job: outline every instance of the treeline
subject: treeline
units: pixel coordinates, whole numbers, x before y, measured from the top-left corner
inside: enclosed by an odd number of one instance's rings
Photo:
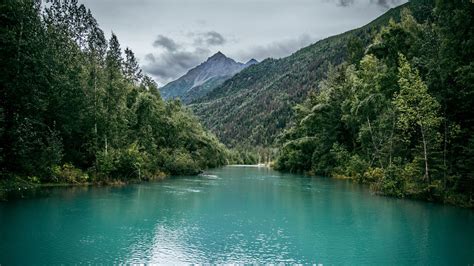
[[[312,92],[304,103],[295,107],[297,122],[280,137],[281,153],[276,163],[278,169],[309,172],[313,174],[352,178],[361,182],[370,183],[373,190],[382,194],[448,202],[474,206],[474,90],[474,4],[470,1],[447,1],[412,1],[413,10],[404,10],[400,23],[392,21],[377,34],[372,44],[365,49],[356,38],[349,43],[349,62],[330,69],[325,80],[320,85],[318,91]]]
[[[240,145],[229,150],[229,164],[242,164],[246,165],[265,164],[270,165],[276,158],[278,154],[278,149],[274,148],[268,148],[257,146],[251,147],[247,145]]]
[[[132,51],[127,48],[123,51],[114,33],[108,41],[90,11],[83,5],[78,5],[77,0],[65,1],[54,1],[42,6],[38,1],[18,0],[14,1],[3,1],[0,5],[0,18],[1,30],[0,37],[1,61],[0,82],[1,86],[0,127],[1,142],[0,163],[2,180],[13,177],[27,177],[32,182],[88,182],[112,179],[149,179],[158,178],[166,174],[195,174],[202,169],[226,164],[229,152],[215,137],[203,129],[197,120],[178,101],[163,102],[157,90],[157,86],[151,78],[143,74]]]

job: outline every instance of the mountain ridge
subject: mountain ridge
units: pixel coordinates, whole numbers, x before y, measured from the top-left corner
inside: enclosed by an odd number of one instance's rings
[[[171,99],[180,98],[185,104],[204,96],[207,93],[223,83],[223,82],[242,70],[254,64],[259,63],[254,58],[245,63],[236,62],[235,60],[224,55],[222,52],[219,51],[197,66],[191,69],[184,75],[160,88],[160,93],[164,99]]]
[[[278,134],[283,131],[291,121],[293,106],[303,101],[310,91],[316,90],[330,65],[337,65],[345,61],[347,57],[347,43],[353,38],[359,39],[363,47],[367,47],[376,31],[391,19],[399,20],[401,9],[410,3],[407,3],[391,9],[371,22],[361,27],[333,36],[326,38],[299,50],[288,57],[277,59],[266,59],[254,66],[238,73],[204,96],[192,102],[190,106],[206,127],[215,133],[221,141],[230,146],[246,145],[268,146],[272,144]]]

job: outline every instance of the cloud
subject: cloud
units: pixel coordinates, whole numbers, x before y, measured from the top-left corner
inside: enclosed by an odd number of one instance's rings
[[[161,52],[157,53],[149,53],[145,55],[145,60],[143,70],[153,76],[159,84],[163,85],[185,74],[190,69],[196,66],[205,60],[211,53],[209,47],[223,45],[228,41],[221,34],[215,31],[206,31],[208,32],[191,33],[186,36],[190,39],[188,41],[178,42],[169,36],[159,35],[157,37],[152,44],[154,48],[163,48]]]
[[[386,8],[390,8],[398,5],[403,1],[399,0],[370,0],[369,3],[371,4],[375,4],[381,7]],[[352,5],[359,0],[329,0],[334,2],[339,6],[347,7]],[[329,1],[328,0],[324,0],[327,1]]]
[[[317,39],[310,36],[305,33],[297,38],[291,39],[287,39],[282,41],[270,43],[266,45],[262,45],[251,47],[245,50],[238,53],[238,58],[254,58],[260,61],[269,58],[279,58],[288,56],[303,47],[305,47],[317,41]]]
[[[402,0],[371,0],[371,3],[374,3],[380,6],[382,6],[388,8],[400,5],[401,1]]]
[[[225,44],[227,41],[221,34],[215,31],[207,31],[209,32],[197,33],[193,33],[189,35],[194,37],[194,43],[199,46],[201,45],[210,46],[216,46]]]
[[[206,40],[205,40],[208,45],[221,45],[225,43],[226,41],[224,37],[220,34],[219,33],[214,31],[210,31],[210,32],[205,33]]]
[[[153,42],[153,46],[156,47],[160,47],[164,48],[169,51],[176,51],[179,47],[179,46],[174,40],[163,35],[158,35],[156,40]]]
[[[161,86],[185,74],[190,69],[196,66],[205,60],[209,56],[211,52],[208,47],[225,44],[226,40],[220,33],[213,31],[208,32],[188,34],[190,40],[181,42],[177,42],[171,37],[162,35],[158,35],[156,39],[152,43],[155,48],[165,48],[161,51],[156,53],[149,53],[145,55],[144,61],[143,70],[154,77]]]
[[[203,61],[207,57],[201,55],[205,54],[208,55],[210,51],[204,51],[199,49],[192,51],[177,51],[169,53],[164,53],[157,56],[151,53],[147,54],[145,57],[145,61],[146,63],[143,68],[145,72],[149,73],[156,78],[159,83],[164,84],[177,78],[185,73],[191,68],[197,65]]]

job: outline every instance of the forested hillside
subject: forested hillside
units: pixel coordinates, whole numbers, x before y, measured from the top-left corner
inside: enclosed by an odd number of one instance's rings
[[[474,4],[470,1],[447,1],[416,1],[418,8],[405,9],[400,23],[392,21],[379,32],[359,60],[349,60],[339,66],[330,68],[325,80],[320,83],[319,89],[312,92],[304,103],[296,106],[296,123],[279,138],[280,154],[276,164],[277,168],[292,171],[305,171],[314,174],[351,178],[371,184],[372,189],[381,194],[441,201],[470,206],[474,206],[474,62]]]
[[[364,27],[322,40],[308,47],[304,48],[290,56],[282,59],[267,59],[238,73],[219,87],[210,92],[207,96],[192,103],[191,107],[195,114],[199,116],[207,128],[211,129],[224,143],[233,146],[249,146],[258,145],[266,147],[271,145],[276,137],[290,122],[294,105],[303,101],[310,90],[316,89],[330,65],[338,65],[348,58],[357,57],[370,42],[380,27],[387,24],[391,17],[398,21],[401,6],[390,11]]]
[[[1,180],[12,179],[34,182],[92,182],[113,179],[148,179],[159,178],[165,174],[193,174],[205,168],[227,164],[228,151],[215,137],[203,129],[197,120],[177,101],[164,102],[159,95],[157,86],[149,77],[143,75],[132,51],[127,48],[123,51],[114,33],[108,41],[89,10],[74,1],[56,1],[41,8],[38,1],[3,1],[0,5],[1,42],[0,73],[1,95],[0,99],[1,141],[0,160]]]

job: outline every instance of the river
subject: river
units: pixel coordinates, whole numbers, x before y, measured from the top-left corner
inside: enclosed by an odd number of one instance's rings
[[[194,177],[174,177],[161,182],[115,187],[81,187],[42,189],[33,196],[0,203],[0,265],[20,264],[121,263],[280,263],[295,263],[375,265],[466,265],[474,263],[474,211],[457,207],[377,196],[370,193],[367,187],[348,181],[280,173],[266,168],[229,166],[208,171],[207,175]]]

